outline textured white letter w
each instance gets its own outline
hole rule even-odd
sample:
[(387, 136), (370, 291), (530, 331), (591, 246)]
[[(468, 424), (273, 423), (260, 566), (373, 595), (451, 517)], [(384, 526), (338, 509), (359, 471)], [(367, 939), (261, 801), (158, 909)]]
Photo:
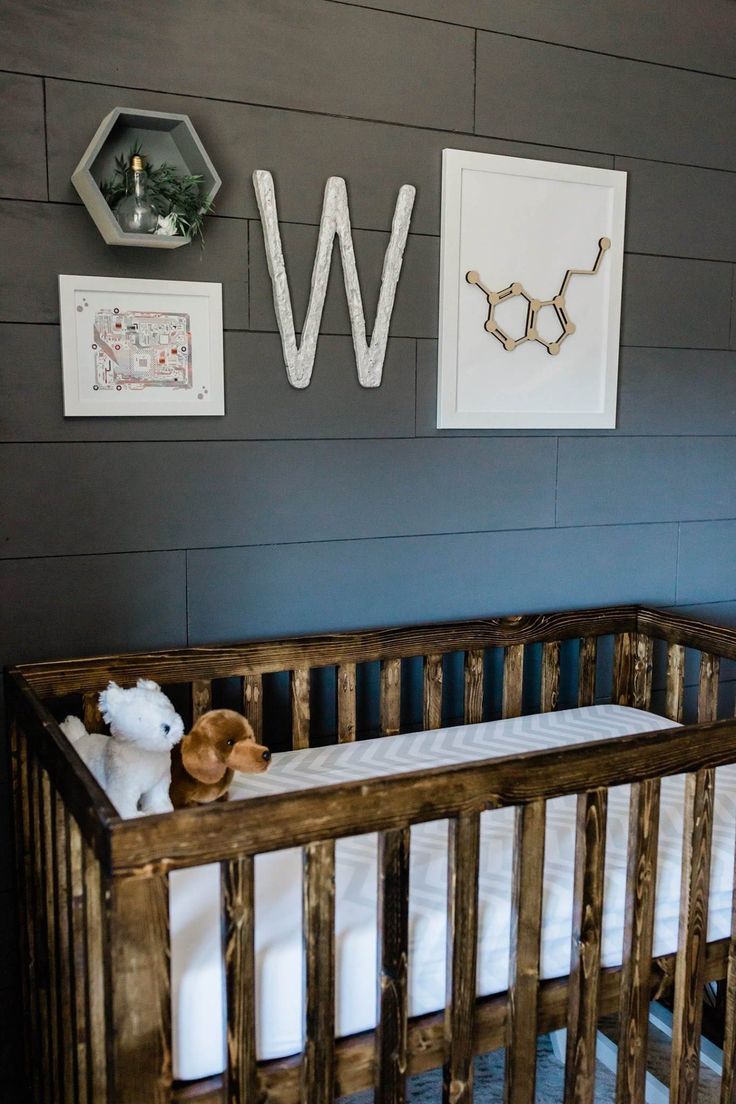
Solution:
[(308, 386), (311, 379), (330, 269), (335, 234), (339, 239), (344, 281), (349, 312), (359, 383), (366, 388), (380, 386), (391, 317), (415, 196), (415, 187), (404, 184), (400, 189), (395, 209), (389, 243), (385, 254), (377, 312), (370, 343), (366, 340), (366, 324), (352, 238), (346, 184), (343, 178), (331, 177), (326, 184), (308, 307), (300, 344), (296, 340), (292, 305), (281, 240), (273, 180), (269, 171), (257, 170), (252, 177), (262, 222), (268, 267), (272, 283), (275, 312), (281, 336), (286, 368), (290, 383), (298, 389)]

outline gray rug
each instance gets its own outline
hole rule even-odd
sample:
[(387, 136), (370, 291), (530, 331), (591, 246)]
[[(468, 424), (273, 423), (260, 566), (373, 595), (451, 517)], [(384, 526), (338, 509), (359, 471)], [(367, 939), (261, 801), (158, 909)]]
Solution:
[[(495, 1104), (503, 1099), (504, 1051), (499, 1050), (475, 1059), (474, 1104)], [(539, 1039), (538, 1050), (536, 1099), (541, 1104), (562, 1100), (564, 1084), (564, 1068), (553, 1055), (549, 1037), (545, 1036)], [(408, 1085), (408, 1104), (437, 1104), (441, 1100), (442, 1070), (434, 1070), (410, 1079)], [(596, 1104), (613, 1104), (615, 1097), (615, 1077), (599, 1064), (597, 1069), (595, 1098)], [(363, 1092), (342, 1099), (342, 1104), (373, 1104), (373, 1092)]]

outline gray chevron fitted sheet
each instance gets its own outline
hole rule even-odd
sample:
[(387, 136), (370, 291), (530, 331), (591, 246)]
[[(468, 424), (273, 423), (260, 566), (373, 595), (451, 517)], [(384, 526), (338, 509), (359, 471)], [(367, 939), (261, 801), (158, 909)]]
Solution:
[[(605, 705), (275, 755), (267, 775), (237, 777), (231, 796), (241, 799), (378, 776), (669, 727), (673, 722), (639, 710)], [(218, 866), (210, 866), (171, 874), (172, 991), (175, 1077), (185, 1080), (208, 1076), (225, 1069), (224, 986), (220, 939)], [(257, 1041), (259, 1057), (273, 1059), (302, 1049), (301, 860), (298, 848), (256, 858), (256, 946), (258, 977)], [(336, 862), (337, 1028), (341, 1037), (375, 1026), (376, 894), (376, 836), (368, 835), (338, 841)], [(447, 821), (415, 826), (411, 839), (409, 984), (411, 1016), (443, 1008), (445, 975)], [(483, 813), (480, 867), (478, 993), (491, 994), (507, 988), (513, 827), (513, 809)], [(542, 940), (542, 975), (546, 978), (568, 974), (570, 955), (575, 797), (548, 802)], [(676, 950), (683, 809), (683, 779), (677, 778), (663, 782), (654, 953), (658, 955)], [(709, 939), (729, 934), (736, 812), (736, 766), (717, 771)], [(615, 965), (621, 962), (628, 816), (628, 786), (612, 790), (609, 802), (604, 910), (603, 965)]]

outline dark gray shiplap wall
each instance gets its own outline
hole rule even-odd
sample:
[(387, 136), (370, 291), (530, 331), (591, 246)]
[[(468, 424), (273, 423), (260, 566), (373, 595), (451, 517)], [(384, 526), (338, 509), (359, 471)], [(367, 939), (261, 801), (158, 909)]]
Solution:
[[(604, 0), (596, 6), (528, 0), (211, 0), (202, 4), (4, 1), (0, 52), (0, 385), (1, 661), (282, 633), (639, 599), (691, 607), (734, 620), (736, 341), (733, 274), (736, 257), (736, 7), (728, 0), (674, 8), (664, 0)], [(434, 426), (441, 149), (448, 146), (621, 168), (630, 173), (618, 430), (600, 433), (438, 433)], [(220, 419), (63, 419), (56, 277), (59, 272), (222, 281), (224, 285), (227, 415)], [(305, 393), (290, 389), (283, 370), (250, 175), (256, 167), (274, 171), (297, 316), (304, 312), (324, 182), (330, 173), (346, 176), (368, 311), (371, 315), (398, 185), (415, 182), (418, 193), (382, 388), (370, 392), (357, 386), (339, 265), (335, 262), (312, 386)], [(115, 105), (189, 112), (224, 181), (203, 252), (110, 249), (103, 243), (68, 180), (99, 119)], [(11, 884), (5, 812), (0, 843), (0, 1008), (12, 1010)], [(15, 1035), (0, 1025), (6, 1077), (14, 1067)]]

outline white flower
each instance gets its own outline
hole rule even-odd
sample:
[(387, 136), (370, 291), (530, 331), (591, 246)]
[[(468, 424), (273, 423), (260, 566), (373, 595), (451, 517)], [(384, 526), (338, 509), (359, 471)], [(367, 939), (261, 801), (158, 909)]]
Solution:
[(155, 232), (157, 235), (176, 236), (178, 233), (175, 216), (172, 212), (165, 216), (158, 215), (158, 225)]

